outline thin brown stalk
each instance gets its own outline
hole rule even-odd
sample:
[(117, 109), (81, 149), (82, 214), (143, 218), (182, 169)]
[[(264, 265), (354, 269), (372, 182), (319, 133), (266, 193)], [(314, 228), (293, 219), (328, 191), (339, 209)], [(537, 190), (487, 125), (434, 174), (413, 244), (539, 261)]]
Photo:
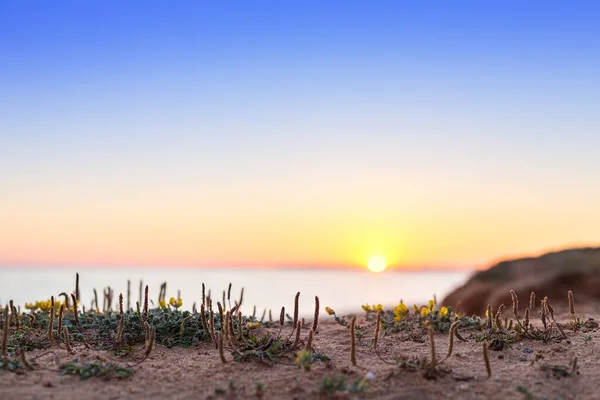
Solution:
[(238, 340), (241, 341), (242, 341), (243, 335), (242, 322), (242, 314), (239, 310), (237, 313), (238, 331)]
[(381, 322), (381, 313), (378, 312), (377, 314), (377, 318), (375, 331), (374, 340), (374, 350), (376, 353), (377, 349), (378, 339), (380, 330)]
[(242, 287), (240, 293), (240, 297), (239, 301), (237, 305), (238, 309), (240, 309), (242, 305), (244, 296), (244, 287)]
[(98, 298), (97, 291), (94, 287), (93, 291), (94, 295), (94, 299), (96, 314), (100, 314), (99, 304), (98, 303)]
[(353, 316), (350, 325), (350, 339), (351, 343), (350, 354), (350, 359), (353, 366), (356, 366), (357, 362), (356, 361), (356, 355), (355, 330), (356, 316)]
[(434, 334), (433, 328), (431, 324), (429, 324), (427, 329), (428, 331), (428, 335), (430, 347), (431, 357), (431, 368), (435, 368), (437, 364), (436, 355), (435, 345)]
[(191, 318), (192, 320), (193, 315), (187, 315), (182, 321), (180, 328), (180, 337), (183, 337), (184, 336), (187, 324), (188, 323)]
[(487, 309), (486, 315), (487, 317), (486, 328), (489, 330), (493, 329), (493, 315), (492, 308), (491, 304), (488, 304)]
[(62, 296), (64, 297), (64, 303), (67, 311), (70, 310), (70, 304), (69, 295), (65, 292), (63, 292), (59, 294), (59, 297)]
[(8, 357), (7, 348), (7, 343), (9, 331), (9, 307), (7, 304), (4, 309), (3, 316), (3, 330), (2, 343), (1, 352), (2, 356), (6, 359)]
[(14, 322), (16, 330), (18, 330), (20, 329), (20, 325), (19, 314), (16, 307), (14, 305), (13, 300), (10, 300), (10, 306), (11, 310), (12, 318)]
[(156, 328), (154, 326), (150, 331), (146, 348), (145, 349), (145, 353), (144, 357), (148, 357), (150, 354), (152, 350), (155, 343)]
[(139, 297), (138, 301), (140, 305), (144, 303), (142, 303), (143, 293), (143, 280), (140, 280), (139, 287)]
[(130, 311), (131, 309), (131, 281), (129, 280), (127, 280), (127, 310)]
[(309, 333), (305, 347), (305, 351), (309, 351), (312, 352), (312, 344), (314, 333), (315, 332), (311, 329), (309, 332)]
[(294, 330), (296, 328), (298, 323), (299, 309), (299, 302), (300, 292), (297, 292), (294, 302), (294, 313), (293, 326)]
[(209, 330), (205, 312), (205, 308), (204, 304), (201, 304), (200, 315), (201, 322), (205, 336), (205, 337), (209, 338), (210, 336), (211, 342), (215, 340), (212, 338), (210, 330)]
[(151, 329), (149, 324), (146, 320), (144, 323), (145, 339), (145, 347), (148, 347), (150, 342), (151, 336)]
[(227, 311), (227, 317), (229, 328), (229, 339), (233, 346), (237, 345), (236, 335), (235, 334), (233, 321), (233, 317), (231, 311)]
[(572, 362), (572, 374), (576, 374), (577, 372), (577, 366), (578, 358), (579, 357), (575, 356)]
[(214, 312), (210, 306), (210, 311), (209, 315), (210, 319), (210, 333), (215, 345), (215, 348), (218, 348), (218, 342), (216, 334), (215, 325), (215, 321)]
[(34, 370), (34, 368), (30, 362), (27, 359), (25, 355), (25, 350), (21, 349), (20, 348), (19, 354), (20, 352), (20, 357), (23, 364), (27, 370), (32, 371)]
[(124, 329), (124, 322), (125, 316), (124, 318), (123, 301), (123, 296), (121, 293), (119, 296), (119, 307), (120, 317), (117, 334), (116, 338), (116, 342), (119, 344), (121, 343), (123, 339)]
[(149, 298), (148, 293), (149, 295), (149, 289), (148, 285), (145, 286), (144, 295), (144, 302), (143, 315), (144, 321), (147, 321), (148, 319), (148, 304)]
[(296, 348), (299, 344), (302, 325), (299, 321), (297, 324), (296, 333), (295, 339), (292, 345), (292, 348)]
[(547, 329), (547, 313), (548, 309), (547, 304), (547, 296), (545, 299), (541, 301), (541, 311), (540, 315), (542, 322), (544, 326), (544, 331), (548, 330)]
[(62, 332), (63, 320), (63, 314), (65, 307), (64, 303), (63, 305), (62, 303), (59, 309), (58, 320), (57, 332), (58, 336), (58, 340), (60, 341), (60, 336)]
[(454, 337), (457, 330), (460, 324), (460, 321), (454, 321), (450, 328), (449, 335), (449, 339), (448, 350), (446, 358), (452, 357), (451, 356), (453, 349)]
[(75, 292), (76, 300), (80, 301), (80, 292), (79, 279), (79, 275), (80, 274), (76, 273), (76, 283)]
[(54, 328), (55, 308), (55, 303), (53, 295), (51, 298), (51, 305), (49, 313), (48, 337), (49, 342), (52, 344), (54, 343), (54, 334), (53, 330)]
[(318, 327), (319, 317), (319, 312), (320, 304), (318, 296), (315, 296), (315, 307), (313, 323), (312, 328), (313, 332), (317, 332), (316, 331)]
[(488, 380), (491, 376), (491, 367), (489, 359), (488, 350), (487, 348), (488, 346), (487, 342), (483, 342), (483, 357), (487, 374), (487, 378)]
[(529, 328), (530, 320), (530, 310), (528, 307), (525, 311), (524, 324), (523, 328), (524, 328), (525, 333), (527, 333)]
[(67, 351), (71, 354), (73, 354), (73, 352), (72, 348), (70, 344), (69, 333), (67, 326), (63, 326), (62, 331), (64, 344)]
[(229, 283), (227, 294), (228, 307), (231, 311), (231, 304), (230, 300), (231, 296), (232, 283)]
[(505, 308), (504, 304), (501, 304), (498, 308), (495, 317), (495, 327), (500, 330), (504, 328), (503, 327), (501, 316)]
[(223, 331), (224, 325), (224, 313), (223, 308), (220, 302), (217, 302), (218, 312), (219, 310), (219, 316), (221, 327), (221, 331)]
[(224, 351), (223, 334), (221, 331), (218, 335), (218, 350), (220, 358), (223, 364), (227, 362), (225, 358)]
[(519, 320), (519, 305), (518, 298), (514, 290), (511, 289), (510, 292), (512, 302), (513, 310), (513, 314), (516, 320)]
[(529, 306), (529, 308), (531, 312), (535, 311), (535, 304), (536, 297), (535, 292), (532, 291), (530, 295)]
[(568, 298), (569, 312), (576, 322), (576, 320), (574, 305), (574, 298), (573, 293), (570, 289), (568, 292)]

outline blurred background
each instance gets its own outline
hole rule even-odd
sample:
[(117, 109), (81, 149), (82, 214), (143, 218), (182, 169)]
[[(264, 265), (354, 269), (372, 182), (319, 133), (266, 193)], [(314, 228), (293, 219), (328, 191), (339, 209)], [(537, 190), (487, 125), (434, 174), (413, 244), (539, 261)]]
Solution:
[[(291, 303), (298, 290), (310, 311), (315, 294), (334, 309), (353, 310), (365, 303), (425, 302), (435, 294), (441, 300), (478, 272), (500, 261), (569, 248), (583, 248), (600, 244), (600, 185), (597, 180), (600, 118), (600, 34), (597, 4), (579, 1), (577, 5), (541, 2), (431, 2), (426, 5), (400, 2), (240, 2), (224, 3), (105, 1), (79, 3), (5, 2), (0, 5), (0, 256), (0, 302), (12, 298), (19, 304), (73, 290), (75, 271), (80, 273), (84, 304), (91, 299), (92, 287), (125, 291), (128, 278), (135, 289), (142, 278), (157, 298), (160, 283), (168, 281), (168, 297), (180, 290), (186, 307), (199, 300), (202, 281), (218, 294), (232, 281), (236, 290), (246, 287), (247, 307), (275, 308)], [(578, 264), (596, 266), (595, 257), (576, 251), (548, 262), (561, 274)], [(526, 276), (552, 285), (553, 276), (540, 276), (550, 269), (539, 265), (505, 270), (506, 282)]]

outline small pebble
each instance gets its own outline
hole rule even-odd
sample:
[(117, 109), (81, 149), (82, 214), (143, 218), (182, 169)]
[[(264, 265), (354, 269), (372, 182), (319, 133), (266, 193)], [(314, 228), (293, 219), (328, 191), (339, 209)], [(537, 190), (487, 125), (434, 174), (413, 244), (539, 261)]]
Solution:
[(571, 340), (566, 340), (567, 345), (568, 344), (571, 344)]
[(498, 359), (504, 359), (504, 355), (503, 354), (499, 354), (501, 355), (498, 355)]
[(525, 362), (528, 361), (527, 357), (521, 357), (520, 360), (521, 362)]
[(521, 350), (524, 354), (525, 353), (529, 354), (534, 352), (534, 350), (529, 348), (526, 348)]

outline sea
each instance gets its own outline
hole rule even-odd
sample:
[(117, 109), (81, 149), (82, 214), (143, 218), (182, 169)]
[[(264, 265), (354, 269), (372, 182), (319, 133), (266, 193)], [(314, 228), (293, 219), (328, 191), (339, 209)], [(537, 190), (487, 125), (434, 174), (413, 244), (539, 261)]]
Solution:
[(4, 305), (10, 300), (23, 307), (26, 302), (45, 300), (62, 292), (73, 293), (75, 287), (76, 273), (79, 273), (81, 301), (83, 306), (90, 307), (93, 296), (93, 289), (97, 290), (100, 305), (103, 301), (103, 291), (110, 287), (114, 292), (114, 309), (120, 292), (127, 299), (128, 281), (130, 281), (130, 305), (133, 309), (140, 296), (139, 287), (149, 285), (149, 299), (156, 305), (161, 284), (167, 282), (167, 299), (180, 295), (183, 301), (183, 309), (191, 309), (194, 303), (201, 304), (203, 283), (214, 301), (222, 301), (223, 292), (227, 292), (231, 283), (230, 299), (226, 303), (238, 301), (244, 288), (242, 310), (244, 314), (253, 314), (255, 307), (258, 319), (265, 311), (272, 310), (273, 318), (277, 318), (282, 306), (289, 313), (293, 312), (295, 293), (300, 292), (299, 310), (302, 316), (311, 316), (314, 310), (315, 295), (320, 298), (321, 313), (327, 305), (341, 315), (358, 311), (363, 304), (382, 304), (386, 307), (392, 307), (402, 300), (407, 304), (424, 304), (435, 295), (440, 300), (447, 294), (464, 283), (474, 271), (437, 270), (409, 271), (388, 270), (381, 273), (374, 273), (367, 271), (336, 269), (276, 269), (244, 268), (240, 269), (172, 268), (59, 268), (1, 267), (0, 272), (0, 304)]

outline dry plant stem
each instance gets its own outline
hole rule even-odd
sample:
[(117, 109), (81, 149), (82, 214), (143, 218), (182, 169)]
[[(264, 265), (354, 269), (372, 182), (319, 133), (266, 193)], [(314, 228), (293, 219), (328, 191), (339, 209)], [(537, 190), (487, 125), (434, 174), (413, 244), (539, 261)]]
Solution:
[(510, 292), (512, 302), (513, 310), (513, 314), (516, 320), (518, 321), (519, 319), (519, 305), (518, 298), (514, 290), (511, 289)]
[(224, 355), (223, 342), (223, 334), (222, 332), (218, 334), (218, 349), (220, 358), (223, 364), (227, 362)]
[(493, 316), (492, 307), (489, 303), (487, 307), (487, 313), (486, 311), (487, 317), (486, 328), (489, 330), (493, 329)]
[(569, 312), (575, 321), (575, 323), (577, 319), (575, 315), (574, 302), (574, 298), (573, 293), (570, 289), (568, 292), (568, 298)]
[(9, 328), (9, 307), (7, 304), (4, 309), (3, 318), (3, 328), (2, 343), (1, 352), (2, 356), (6, 359), (8, 357), (7, 350), (7, 344)]
[(99, 306), (98, 301), (97, 291), (94, 287), (93, 291), (94, 293), (94, 299), (96, 314), (100, 314)]
[(139, 289), (139, 299), (138, 301), (140, 305), (144, 303), (142, 303), (143, 285), (143, 280), (140, 280)]
[(232, 346), (236, 346), (237, 345), (237, 341), (234, 329), (233, 318), (231, 311), (228, 311), (227, 314), (228, 323), (229, 327), (229, 338), (232, 345)]
[(54, 343), (53, 329), (54, 327), (55, 307), (54, 297), (52, 295), (51, 300), (51, 307), (49, 313), (48, 337), (49, 342), (52, 344)]
[(498, 308), (495, 317), (495, 328), (500, 330), (503, 329), (502, 320), (501, 321), (501, 316), (503, 312), (505, 307), (504, 304), (501, 304)]
[(303, 323), (302, 325), (299, 321), (297, 324), (296, 333), (295, 339), (291, 347), (295, 349), (299, 344), (300, 340), (300, 336), (302, 328)]
[(454, 337), (457, 329), (460, 324), (460, 321), (454, 321), (450, 328), (449, 335), (449, 339), (448, 350), (446, 358), (452, 357), (451, 356), (453, 350), (453, 347)]
[(218, 342), (215, 329), (215, 322), (214, 313), (211, 306), (210, 311), (210, 333), (215, 345), (215, 348), (218, 348)]
[(131, 282), (129, 279), (127, 282), (127, 309), (128, 311), (131, 310)]
[(491, 368), (489, 359), (487, 346), (487, 342), (483, 342), (483, 357), (487, 374), (487, 378), (488, 380), (491, 376)]
[(356, 316), (353, 316), (350, 325), (350, 339), (351, 343), (350, 354), (350, 359), (353, 366), (356, 366), (357, 362), (356, 361), (356, 357), (355, 330)]
[(144, 302), (143, 317), (144, 321), (147, 321), (148, 319), (148, 295), (149, 289), (148, 285), (145, 286), (144, 295)]
[(68, 294), (65, 292), (63, 292), (59, 294), (59, 297), (62, 296), (64, 297), (64, 303), (67, 310), (70, 310), (70, 302)]
[(523, 328), (525, 333), (527, 333), (529, 328), (530, 318), (530, 310), (528, 307), (525, 311), (524, 324)]
[(377, 351), (377, 347), (379, 334), (381, 322), (381, 314), (379, 311), (377, 314), (377, 318), (375, 331), (374, 338), (374, 349), (375, 353)]
[(123, 309), (123, 296), (121, 293), (119, 296), (119, 307), (120, 317), (117, 334), (116, 339), (117, 344), (121, 343), (123, 339), (124, 327), (124, 318), (125, 320)]
[(232, 309), (230, 300), (231, 296), (232, 283), (229, 283), (227, 294), (227, 298), (228, 304), (230, 310)]
[(238, 340), (241, 341), (242, 341), (243, 336), (242, 319), (242, 315), (240, 311), (237, 312), (238, 331)]
[(285, 320), (285, 307), (282, 307), (280, 313), (279, 324), (280, 322), (280, 329), (278, 333), (278, 337), (280, 337), (284, 324)]
[(241, 289), (239, 302), (238, 302), (237, 306), (239, 310), (240, 309), (242, 305), (243, 301), (244, 293), (244, 287), (241, 288)]
[(63, 320), (63, 314), (65, 306), (64, 304), (61, 304), (61, 306), (59, 310), (58, 321), (57, 332), (58, 336), (58, 340), (60, 343), (60, 336), (62, 332)]
[(209, 329), (206, 317), (204, 304), (201, 304), (200, 315), (200, 317), (203, 329), (205, 336), (210, 337), (211, 341), (215, 342), (213, 336), (212, 338), (212, 333)]
[(577, 366), (578, 358), (577, 356), (573, 359), (572, 364), (572, 374), (576, 374), (577, 372)]
[(76, 275), (76, 283), (75, 292), (76, 300), (79, 301), (80, 299), (79, 279), (79, 275), (77, 272)]
[(25, 355), (25, 351), (22, 349), (20, 349), (19, 354), (20, 352), (20, 357), (23, 364), (27, 370), (32, 371), (35, 369), (27, 359)]
[(194, 315), (187, 315), (182, 321), (180, 328), (180, 336), (183, 337), (185, 333), (186, 327), (186, 326), (189, 321), (193, 316)]
[(16, 307), (14, 306), (13, 301), (14, 300), (10, 300), (10, 302), (12, 318), (14, 321), (15, 326), (16, 330), (19, 330), (20, 328), (19, 314)]
[(148, 357), (150, 354), (152, 350), (155, 343), (156, 328), (152, 328), (150, 331), (148, 339), (148, 342), (145, 351), (145, 357)]
[(312, 344), (314, 332), (312, 329), (309, 332), (309, 333), (305, 347), (305, 351), (309, 351), (312, 352)]
[(535, 311), (535, 299), (536, 297), (535, 292), (532, 291), (530, 295), (529, 308), (531, 312)]
[(299, 309), (299, 302), (300, 292), (297, 292), (294, 302), (294, 311), (293, 328), (296, 328), (298, 323)]
[(62, 329), (63, 338), (65, 347), (67, 351), (71, 354), (73, 354), (73, 351), (70, 344), (69, 336), (69, 332), (67, 327), (65, 325)]
[(222, 306), (220, 302), (217, 302), (217, 306), (218, 308), (220, 321), (221, 327), (221, 331), (223, 331), (224, 325), (224, 312)]
[(547, 303), (547, 298), (545, 298), (545, 299), (541, 301), (541, 311), (540, 315), (542, 322), (544, 326), (544, 331), (548, 330), (547, 329), (547, 306), (546, 301)]
[(315, 333), (318, 327), (319, 312), (320, 304), (318, 296), (315, 296), (315, 309), (313, 322), (312, 329)]
[(151, 329), (149, 324), (146, 320), (144, 323), (145, 339), (145, 347), (148, 347), (150, 340)]
[(428, 335), (430, 347), (431, 355), (431, 368), (435, 368), (437, 364), (436, 357), (435, 345), (433, 328), (432, 325), (428, 325)]

